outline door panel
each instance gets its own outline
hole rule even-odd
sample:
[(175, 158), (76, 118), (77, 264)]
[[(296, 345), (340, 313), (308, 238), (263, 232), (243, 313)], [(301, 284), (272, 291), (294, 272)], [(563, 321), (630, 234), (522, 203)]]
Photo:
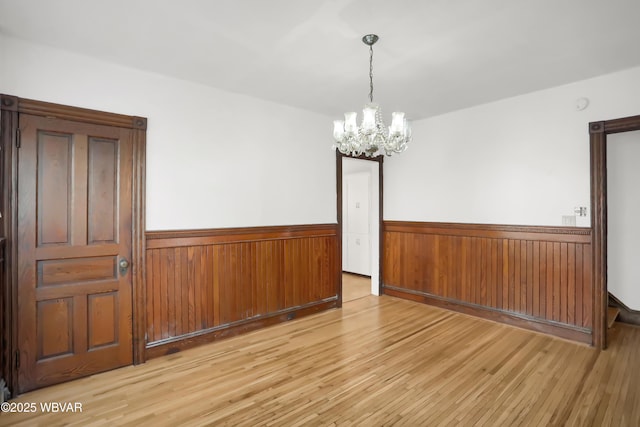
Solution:
[(21, 144), (18, 154), (18, 340), (20, 346), (19, 393), (132, 363), (132, 338), (131, 277), (130, 270), (121, 270), (118, 265), (119, 259), (131, 259), (132, 189), (132, 132), (128, 129), (68, 121), (21, 114), (20, 118)]
[(349, 174), (344, 176), (345, 187), (346, 191), (344, 197), (345, 215), (343, 219), (343, 271), (369, 276), (371, 275), (371, 269), (370, 218), (370, 183), (371, 177), (369, 171)]
[(49, 160), (38, 164), (38, 186), (36, 190), (38, 195), (38, 246), (68, 244), (70, 243), (69, 217), (70, 191), (69, 186), (70, 182), (72, 135), (66, 134), (56, 134), (49, 132), (42, 132), (39, 136), (40, 140), (37, 146), (37, 158)]
[(93, 138), (89, 138), (88, 168), (87, 172), (88, 176), (88, 244), (117, 243), (118, 233), (117, 229), (118, 219), (118, 184), (117, 177), (119, 152), (118, 154), (118, 140), (112, 140)]

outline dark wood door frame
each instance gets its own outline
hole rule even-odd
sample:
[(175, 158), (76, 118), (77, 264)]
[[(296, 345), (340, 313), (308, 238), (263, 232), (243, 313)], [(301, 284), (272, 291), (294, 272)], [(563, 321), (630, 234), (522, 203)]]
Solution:
[(132, 249), (132, 260), (133, 358), (134, 364), (144, 363), (145, 359), (146, 304), (145, 297), (145, 212), (146, 118), (116, 114), (50, 103), (0, 94), (0, 117), (2, 177), (2, 197), (0, 198), (1, 230), (6, 240), (5, 265), (5, 288), (1, 290), (5, 306), (1, 307), (4, 318), (5, 331), (0, 331), (2, 341), (1, 372), (11, 390), (18, 390), (17, 381), (16, 352), (18, 348), (17, 335), (17, 291), (18, 284), (17, 269), (12, 266), (17, 258), (17, 246), (14, 237), (18, 235), (17, 224), (17, 170), (19, 134), (19, 114), (27, 114), (101, 125), (120, 127), (133, 130), (133, 140)]
[(378, 162), (379, 192), (379, 273), (378, 291), (381, 296), (384, 292), (382, 276), (383, 272), (383, 257), (382, 255), (384, 250), (383, 227), (383, 166), (384, 156), (382, 155), (373, 158), (364, 156), (348, 156), (343, 154), (336, 150), (336, 162), (337, 202), (338, 240), (339, 248), (338, 252), (339, 256), (339, 271), (340, 275), (339, 282), (339, 304), (341, 307), (342, 301), (342, 225), (343, 221), (342, 214), (343, 207), (342, 176), (342, 158), (350, 158)]
[(589, 123), (590, 142), (591, 207), (592, 241), (593, 248), (592, 253), (592, 278), (594, 294), (593, 319), (593, 347), (604, 349), (607, 347), (607, 311), (608, 299), (607, 276), (607, 166), (606, 158), (607, 150), (607, 136), (611, 134), (640, 130), (640, 115), (603, 121)]

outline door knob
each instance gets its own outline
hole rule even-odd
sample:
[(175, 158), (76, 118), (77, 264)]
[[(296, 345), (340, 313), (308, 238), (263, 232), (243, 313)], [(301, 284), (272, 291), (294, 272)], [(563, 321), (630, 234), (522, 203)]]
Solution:
[(125, 258), (121, 258), (119, 262), (120, 271), (121, 275), (127, 274), (126, 273), (129, 266), (130, 265), (128, 260)]

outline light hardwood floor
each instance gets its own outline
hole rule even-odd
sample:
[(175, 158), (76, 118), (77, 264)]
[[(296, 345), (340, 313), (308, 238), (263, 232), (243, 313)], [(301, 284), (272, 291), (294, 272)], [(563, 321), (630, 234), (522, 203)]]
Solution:
[(342, 273), (342, 291), (343, 303), (371, 295), (371, 278), (347, 273)]
[(84, 412), (67, 414), (0, 414), (1, 425), (131, 425), (227, 425), (231, 426), (358, 425), (390, 425), (429, 426), (452, 425), (515, 426), (582, 425), (639, 426), (640, 422), (640, 328), (615, 324), (609, 351), (600, 352), (586, 346), (388, 296), (367, 296), (344, 304), (343, 308), (310, 316), (147, 362), (142, 366), (128, 367), (25, 394), (15, 402), (82, 402)]

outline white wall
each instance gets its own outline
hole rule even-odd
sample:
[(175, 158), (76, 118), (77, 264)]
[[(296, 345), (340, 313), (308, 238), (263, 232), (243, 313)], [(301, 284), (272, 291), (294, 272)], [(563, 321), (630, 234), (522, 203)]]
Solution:
[[(386, 220), (438, 221), (470, 223), (543, 225), (561, 226), (563, 215), (573, 215), (574, 207), (585, 206), (590, 209), (589, 122), (640, 114), (640, 67), (625, 71), (479, 106), (423, 120), (412, 122), (414, 140), (406, 152), (385, 160), (384, 213)], [(587, 97), (591, 101), (587, 109), (577, 112), (576, 99)], [(590, 226), (590, 216), (577, 219), (577, 226)]]
[[(0, 92), (35, 99), (148, 117), (147, 226), (149, 230), (335, 222), (335, 178), (334, 153), (327, 148), (330, 144), (330, 119), (324, 116), (172, 78), (115, 65), (41, 45), (36, 45), (0, 35)], [(406, 153), (385, 160), (385, 219), (506, 224), (561, 225), (562, 215), (571, 215), (575, 206), (590, 206), (587, 122), (640, 114), (640, 67), (629, 70), (414, 122), (414, 141)], [(581, 97), (590, 98), (589, 108), (576, 112), (575, 101)], [(578, 218), (578, 225), (589, 226), (590, 218)]]
[(324, 116), (168, 77), (116, 65), (64, 51), (30, 43), (0, 35), (0, 92), (27, 98), (144, 117), (148, 118), (147, 145), (147, 230), (156, 230), (321, 223), (334, 223), (336, 219), (335, 184), (335, 154), (331, 149), (331, 120)]
[(637, 249), (637, 244), (640, 239), (640, 225), (638, 221), (640, 212), (640, 192), (637, 187), (640, 182), (640, 169), (638, 165), (640, 158), (640, 131), (609, 135), (607, 139), (607, 250), (608, 275), (607, 280), (608, 290), (622, 302), (633, 310), (640, 310), (640, 256)]

